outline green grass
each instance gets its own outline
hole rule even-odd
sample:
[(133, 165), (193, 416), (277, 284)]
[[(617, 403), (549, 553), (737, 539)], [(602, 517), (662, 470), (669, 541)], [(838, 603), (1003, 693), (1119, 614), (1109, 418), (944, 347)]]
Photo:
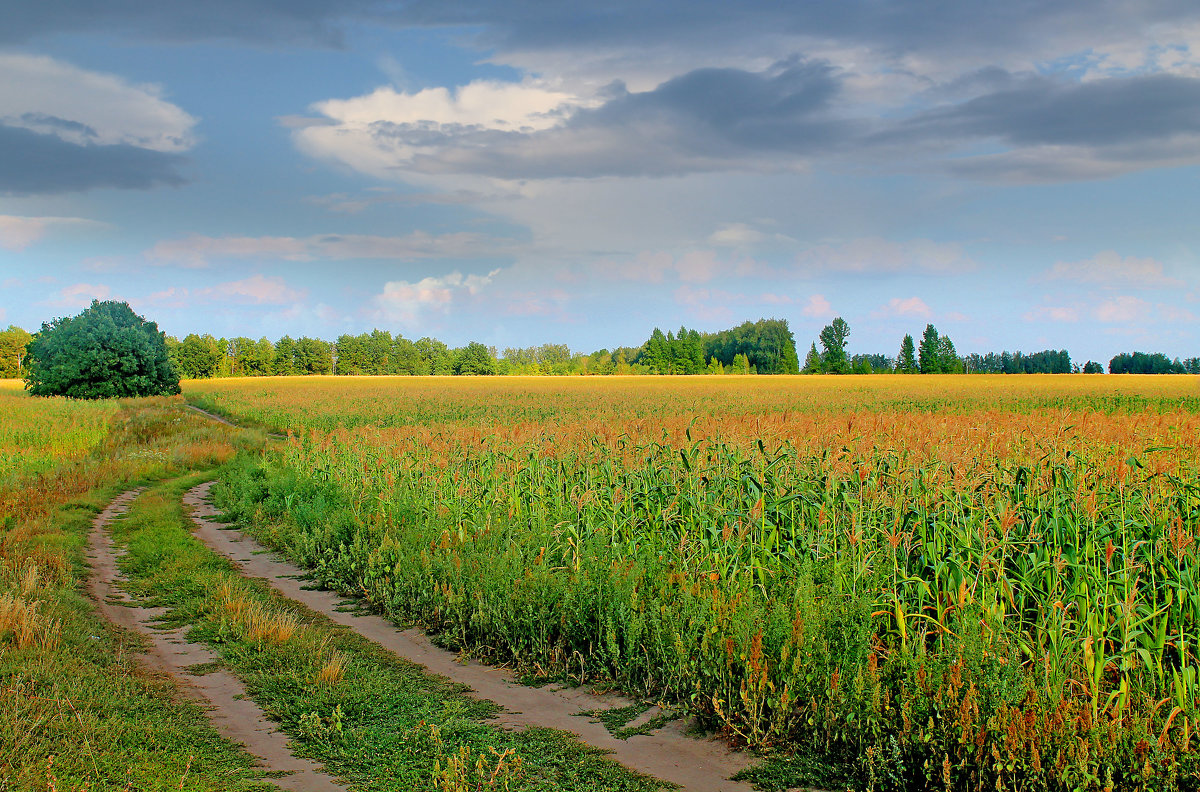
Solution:
[[(60, 623), (56, 641), (44, 642), (18, 647), (0, 635), (0, 790), (225, 790), (268, 789), (248, 754), (217, 734), (200, 708), (180, 698), (172, 682), (146, 675), (133, 660), (143, 640), (102, 620), (76, 584), (79, 575), (64, 583), (42, 581), (27, 597), (40, 602), (44, 616)], [(66, 547), (77, 565), (93, 518), (122, 487), (112, 486), (60, 507), (52, 516), (53, 539)], [(19, 591), (13, 555), (7, 555), (0, 564), (0, 590)]]
[[(220, 653), (224, 666), (244, 681), (251, 696), (293, 739), (297, 752), (321, 761), (332, 773), (350, 780), (358, 790), (466, 789), (452, 784), (458, 764), (467, 764), (471, 776), (479, 759), (489, 774), (500, 763), (499, 780), (507, 780), (512, 790), (565, 790), (579, 792), (648, 792), (662, 788), (659, 783), (631, 773), (563, 732), (533, 728), (511, 733), (487, 721), (498, 708), (467, 696), (463, 687), (438, 678), (345, 629), (275, 594), (264, 582), (241, 579), (226, 562), (188, 534), (179, 496), (198, 480), (188, 476), (153, 488), (140, 498), (114, 535), (129, 551), (123, 562), (133, 592), (151, 604), (168, 608), (165, 624), (190, 627), (189, 638), (206, 643)], [(256, 609), (262, 621), (297, 625), (292, 635), (283, 640), (251, 637), (247, 619), (235, 614)], [(315, 681), (323, 666), (336, 657), (345, 665), (342, 679), (332, 683)], [(442, 787), (434, 786), (434, 776), (442, 776)]]
[(580, 712), (580, 715), (591, 717), (603, 725), (613, 736), (623, 740), (633, 736), (649, 734), (681, 716), (679, 712), (663, 711), (637, 726), (628, 726), (653, 706), (643, 701), (628, 706)]

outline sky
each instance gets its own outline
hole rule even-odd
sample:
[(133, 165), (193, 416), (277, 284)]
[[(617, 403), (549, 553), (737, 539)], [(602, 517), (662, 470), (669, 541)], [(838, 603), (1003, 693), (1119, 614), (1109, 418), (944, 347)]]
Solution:
[(1134, 350), (1200, 356), (1200, 5), (1191, 0), (1012, 0), (1002, 3), (914, 0), (557, 3), (522, 0), (208, 0), (204, 3), (72, 0), (0, 2), (0, 322), (36, 330), (44, 321), (77, 313), (95, 299), (123, 299), (171, 335), (334, 337), (378, 329), (460, 345), (476, 340), (500, 348), (564, 342), (578, 352), (641, 344), (655, 327), (717, 330), (764, 316), (787, 319), (803, 351), (835, 315), (850, 322), (849, 352), (897, 354), (902, 336), (933, 324), (963, 352), (1065, 348), (1080, 362)]

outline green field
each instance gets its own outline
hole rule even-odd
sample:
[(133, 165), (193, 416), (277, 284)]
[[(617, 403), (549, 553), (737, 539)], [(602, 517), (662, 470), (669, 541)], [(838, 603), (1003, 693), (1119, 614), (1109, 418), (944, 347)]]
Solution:
[(365, 594), (383, 611), (422, 623), (447, 643), (539, 677), (608, 685), (682, 705), (734, 741), (767, 751), (819, 758), (857, 783), (880, 788), (1195, 789), (1200, 625), (1195, 534), (1200, 520), (1200, 394), (1195, 377), (896, 377), (834, 378), (491, 380), (403, 379), (230, 380), (185, 384), (187, 398), (232, 417), (291, 434), (260, 457), (241, 456), (225, 473), (224, 504), (264, 539), (284, 548), (331, 585)]

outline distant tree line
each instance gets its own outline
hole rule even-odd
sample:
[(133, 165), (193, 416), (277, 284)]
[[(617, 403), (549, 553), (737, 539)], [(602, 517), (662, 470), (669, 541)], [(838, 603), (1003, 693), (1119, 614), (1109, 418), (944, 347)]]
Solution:
[(1066, 350), (1047, 350), (1024, 355), (1021, 351), (967, 355), (966, 360), (967, 368), (974, 373), (1033, 374), (1057, 374), (1072, 373), (1074, 369), (1070, 355)]
[(850, 334), (849, 324), (842, 317), (837, 317), (820, 332), (820, 351), (815, 340), (806, 357), (802, 372), (808, 374), (849, 374), (902, 373), (906, 374), (961, 373), (967, 370), (965, 359), (959, 357), (953, 342), (948, 335), (939, 334), (934, 325), (928, 324), (918, 345), (911, 334), (904, 335), (897, 357), (893, 358), (883, 354), (859, 354), (848, 357), (846, 348)]
[[(1104, 373), (1104, 367), (1097, 362), (1073, 363), (1067, 350), (1047, 350), (1027, 354), (1022, 351), (959, 355), (951, 338), (929, 323), (918, 340), (906, 333), (895, 357), (879, 353), (847, 353), (851, 326), (840, 316), (824, 327), (800, 363), (793, 334), (785, 319), (761, 319), (714, 333), (685, 328), (665, 333), (657, 327), (641, 346), (598, 350), (589, 354), (573, 353), (565, 343), (498, 350), (475, 341), (457, 349), (429, 336), (413, 340), (378, 329), (369, 333), (340, 335), (335, 341), (285, 335), (273, 344), (268, 338), (218, 338), (207, 334), (165, 338), (169, 360), (183, 378), (288, 375), (689, 375), (933, 373)], [(1110, 373), (1200, 373), (1200, 358), (1169, 359), (1164, 354), (1135, 352), (1119, 354), (1108, 363)], [(0, 379), (28, 376), (27, 348), (34, 337), (15, 325), (0, 333)]]
[(1152, 353), (1135, 352), (1118, 354), (1109, 361), (1109, 372), (1115, 374), (1200, 374), (1200, 358), (1194, 357), (1183, 360), (1176, 358), (1172, 360), (1162, 353)]
[(589, 354), (574, 354), (566, 344), (545, 344), (533, 347), (497, 349), (475, 342), (456, 349), (428, 336), (414, 341), (381, 329), (357, 335), (345, 334), (333, 342), (313, 338), (285, 336), (273, 344), (267, 338), (217, 338), (211, 335), (190, 334), (182, 339), (166, 339), (172, 362), (184, 378), (287, 375), (468, 375), (751, 374), (795, 373), (799, 372), (793, 336), (784, 320), (764, 319), (714, 334), (683, 328), (665, 334), (657, 328), (642, 346), (602, 349)]

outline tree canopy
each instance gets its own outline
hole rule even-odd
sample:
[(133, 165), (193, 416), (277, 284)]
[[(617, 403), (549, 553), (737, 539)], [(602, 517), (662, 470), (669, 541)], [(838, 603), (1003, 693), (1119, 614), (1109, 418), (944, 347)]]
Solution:
[(457, 375), (495, 375), (495, 357), (493, 351), (483, 344), (478, 342), (471, 342), (456, 354), (453, 364), (453, 373)]
[(1188, 367), (1178, 359), (1172, 360), (1162, 353), (1152, 353), (1135, 352), (1119, 354), (1111, 359), (1109, 365), (1109, 371), (1113, 374), (1129, 373), (1136, 374), (1181, 374), (1188, 373)]
[(0, 378), (22, 378), (26, 373), (25, 359), (27, 355), (27, 347), (32, 337), (28, 332), (14, 325), (10, 325), (7, 330), (0, 331)]
[(758, 374), (798, 374), (800, 369), (794, 336), (786, 320), (774, 319), (761, 319), (756, 322), (747, 321), (736, 327), (710, 335), (705, 340), (703, 354), (711, 358), (716, 358), (724, 366), (732, 366), (737, 355), (742, 354)]
[(849, 373), (851, 369), (846, 352), (846, 347), (850, 333), (849, 325), (843, 318), (837, 317), (828, 325), (824, 327), (819, 336), (822, 345), (821, 360), (822, 370), (828, 373), (841, 374)]
[(1027, 354), (1020, 351), (969, 355), (967, 359), (970, 372), (979, 373), (1030, 374), (1034, 373), (1059, 374), (1071, 373), (1074, 369), (1069, 353), (1065, 350), (1046, 350)]
[(44, 324), (28, 346), (29, 370), (26, 380), (29, 393), (40, 396), (65, 396), (73, 398), (103, 398), (179, 394), (179, 378), (169, 358), (165, 337), (155, 324), (134, 313), (127, 303), (114, 301), (93, 301), (90, 307), (75, 317), (58, 319)]
[(742, 374), (799, 374), (799, 364), (794, 337), (785, 320), (761, 319), (755, 322), (748, 321), (732, 328), (714, 333), (704, 333), (681, 326), (677, 332), (664, 333), (656, 327), (650, 338), (629, 356), (629, 362), (650, 374), (715, 374), (720, 366), (721, 373)]

